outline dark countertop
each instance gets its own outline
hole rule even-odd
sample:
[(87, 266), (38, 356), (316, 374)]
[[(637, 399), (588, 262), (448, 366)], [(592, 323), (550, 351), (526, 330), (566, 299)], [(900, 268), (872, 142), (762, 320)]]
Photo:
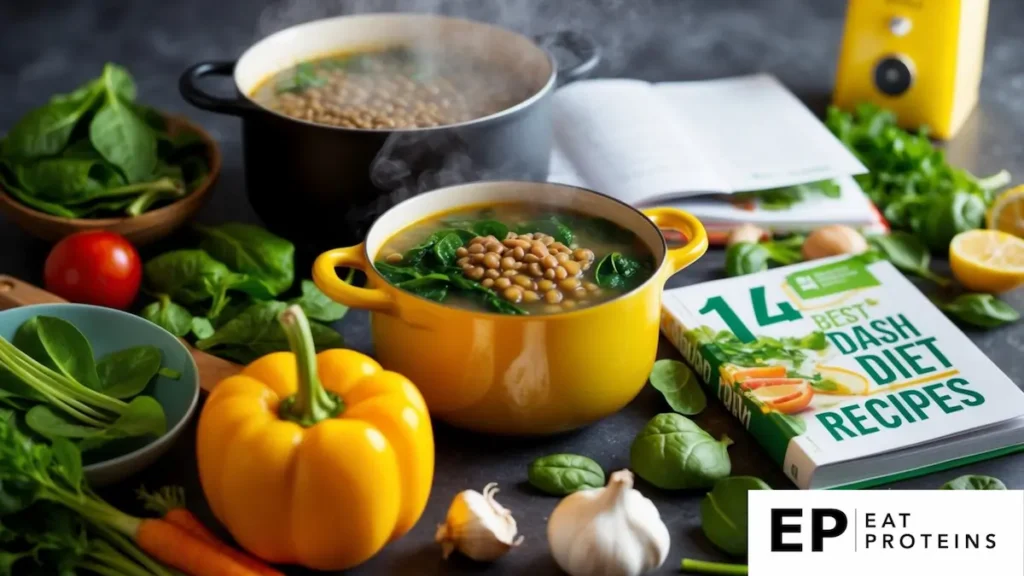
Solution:
[[(764, 71), (773, 73), (818, 112), (829, 102), (845, 3), (834, 0), (778, 0), (770, 2), (675, 0), (520, 0), (497, 2), (418, 0), (285, 1), (245, 0), (146, 2), (36, 0), (0, 3), (0, 85), (5, 86), (0, 113), (0, 132), (54, 92), (63, 92), (96, 75), (107, 60), (124, 64), (136, 75), (140, 101), (190, 117), (203, 124), (222, 145), (224, 168), (213, 198), (200, 214), (200, 221), (256, 220), (245, 199), (238, 121), (189, 108), (177, 94), (177, 77), (188, 65), (204, 59), (233, 59), (257, 38), (291, 24), (326, 15), (381, 9), (432, 9), (500, 23), (532, 34), (564, 26), (586, 29), (599, 39), (607, 55), (597, 74), (659, 80), (701, 79)], [(534, 457), (560, 451), (589, 455), (610, 471), (628, 466), (628, 446), (646, 419), (667, 409), (654, 391), (647, 389), (622, 412), (579, 432), (552, 438), (527, 440), (495, 439), (436, 425), (437, 464), (432, 497), (425, 513), (413, 532), (352, 573), (367, 574), (531, 573), (538, 576), (558, 572), (547, 550), (545, 525), (557, 499), (539, 495), (526, 485), (526, 467)], [(947, 147), (953, 161), (979, 175), (1007, 168), (1021, 181), (1024, 173), (1024, 5), (1019, 0), (992, 0), (981, 103), (958, 138)], [(512, 510), (526, 539), (522, 547), (489, 568), (457, 558), (444, 563), (432, 539), (453, 495), (464, 488), (480, 489), (490, 481), (500, 484), (499, 501)], [(662, 573), (674, 573), (682, 556), (725, 560), (702, 536), (699, 526), (699, 492), (662, 492), (640, 482), (639, 488), (656, 503), (672, 537), (672, 549)], [(159, 463), (138, 477), (103, 493), (124, 507), (135, 507), (130, 491), (138, 485), (186, 484), (192, 506), (207, 522), (213, 522), (198, 486), (193, 455), (194, 428)], [(730, 450), (735, 474), (757, 474), (778, 489), (790, 486), (764, 452), (716, 403), (695, 420), (714, 435), (726, 433), (737, 442)], [(11, 223), (0, 219), (0, 271), (39, 284), (48, 245), (25, 235)], [(997, 330), (968, 334), (1019, 385), (1024, 379), (1024, 323)], [(1024, 488), (1024, 454), (894, 484), (893, 488), (934, 489), (948, 479), (966, 472), (999, 476), (1012, 488)], [(716, 249), (669, 283), (669, 287), (709, 280), (721, 275), (723, 253)], [(371, 353), (366, 313), (352, 312), (339, 324), (350, 347)], [(1006, 297), (1017, 310), (1024, 310), (1024, 289)], [(662, 356), (678, 356), (662, 341)]]

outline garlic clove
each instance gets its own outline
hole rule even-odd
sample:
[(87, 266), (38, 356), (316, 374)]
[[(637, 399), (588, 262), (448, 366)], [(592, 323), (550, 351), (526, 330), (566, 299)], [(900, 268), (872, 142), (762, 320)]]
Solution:
[(456, 495), (448, 511), (445, 522), (439, 525), (435, 534), (435, 540), (442, 545), (442, 557), (446, 559), (455, 550), (474, 560), (485, 562), (496, 560), (513, 548), (521, 544), (523, 537), (517, 535), (517, 525), (509, 510), (500, 505), (493, 496), (499, 491), (496, 483), (489, 483), (482, 493), (472, 490), (466, 490)]
[(727, 246), (731, 246), (740, 242), (758, 243), (763, 238), (767, 236), (767, 232), (763, 229), (753, 224), (746, 223), (732, 229), (728, 237)]
[(633, 474), (626, 469), (612, 474), (606, 487), (575, 492), (562, 500), (551, 514), (548, 525), (548, 538), (553, 557), (558, 565), (571, 576), (588, 576), (594, 574), (636, 576), (656, 569), (664, 563), (670, 547), (670, 536), (654, 504), (633, 488)]
[(845, 254), (859, 254), (868, 250), (868, 244), (865, 238), (856, 230), (848, 226), (840, 225), (828, 225), (815, 230), (806, 238), (802, 247), (802, 254), (806, 260), (810, 260)]

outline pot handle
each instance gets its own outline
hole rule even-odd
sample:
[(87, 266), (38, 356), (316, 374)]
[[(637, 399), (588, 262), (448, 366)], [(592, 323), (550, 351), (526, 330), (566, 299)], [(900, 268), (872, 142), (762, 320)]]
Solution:
[[(538, 45), (551, 53), (553, 47), (571, 53), (578, 61), (575, 65), (563, 67), (559, 65), (557, 71), (558, 80), (559, 84), (565, 84), (589, 75), (601, 61), (601, 49), (590, 35), (580, 32), (569, 30), (562, 30), (538, 35), (534, 38)], [(555, 56), (556, 66), (558, 63)]]
[(392, 296), (386, 292), (378, 289), (360, 288), (349, 284), (337, 275), (336, 267), (354, 268), (367, 273), (371, 266), (365, 257), (365, 244), (327, 251), (318, 256), (313, 265), (312, 278), (317, 287), (330, 298), (352, 308), (389, 312), (393, 310), (394, 304)]
[(197, 108), (214, 112), (239, 116), (257, 109), (254, 105), (242, 97), (226, 98), (213, 95), (201, 89), (198, 85), (198, 80), (205, 76), (233, 76), (236, 61), (211, 61), (198, 63), (188, 68), (179, 79), (179, 91), (183, 98)]
[(687, 238), (687, 243), (681, 247), (667, 250), (666, 258), (670, 263), (671, 274), (675, 274), (690, 265), (704, 254), (708, 248), (708, 240), (706, 232), (701, 222), (690, 213), (672, 208), (651, 208), (643, 211), (659, 228), (677, 230)]

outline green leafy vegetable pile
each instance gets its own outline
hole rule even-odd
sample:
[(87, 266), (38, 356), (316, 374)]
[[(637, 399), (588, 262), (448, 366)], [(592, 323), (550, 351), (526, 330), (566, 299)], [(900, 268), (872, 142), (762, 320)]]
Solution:
[(741, 202), (754, 200), (758, 201), (758, 208), (762, 210), (774, 211), (787, 209), (809, 198), (820, 196), (835, 199), (840, 198), (841, 192), (840, 185), (831, 180), (819, 181), (778, 188), (747, 192), (736, 194), (731, 197)]
[(57, 216), (71, 218), (95, 218), (116, 215), (137, 216), (156, 206), (182, 198), (205, 181), (209, 170), (206, 146), (197, 133), (169, 132), (165, 118), (158, 112), (135, 102), (136, 87), (127, 70), (114, 64), (106, 64), (102, 75), (70, 93), (55, 96), (46, 104), (27, 113), (0, 142), (0, 186), (19, 201), (32, 208)]
[(946, 252), (951, 239), (958, 233), (981, 227), (985, 211), (995, 197), (995, 192), (1009, 183), (1010, 175), (1004, 171), (990, 177), (981, 179), (948, 164), (942, 151), (936, 148), (928, 138), (926, 129), (914, 135), (898, 127), (893, 113), (865, 103), (850, 114), (832, 106), (827, 112), (826, 125), (861, 161), (868, 169), (869, 173), (856, 176), (857, 181), (895, 229), (911, 231), (933, 252)]
[(294, 282), (294, 245), (258, 226), (239, 223), (228, 223), (218, 226), (196, 226), (201, 239), (198, 249), (182, 249), (164, 253), (146, 262), (144, 269), (144, 288), (156, 300), (141, 310), (140, 315), (179, 337), (191, 336), (197, 348), (230, 360), (247, 363), (270, 352), (289, 350), (288, 341), (277, 320), (277, 316), (288, 304), (299, 304), (310, 320), (313, 337), (318, 350), (342, 346), (341, 334), (323, 324), (338, 321), (348, 312), (346, 307), (331, 300), (309, 280), (301, 281), (301, 293), (288, 300), (276, 299), (291, 288)]
[(72, 324), (58, 317), (35, 316), (20, 326), (12, 342), (0, 337), (0, 403), (21, 414), (28, 429), (46, 439), (66, 438), (75, 441), (82, 452), (92, 450), (118, 439), (141, 437), (158, 437), (167, 430), (166, 418), (162, 407), (153, 397), (141, 394), (161, 369), (162, 360), (161, 351), (154, 346), (139, 346), (116, 351), (96, 361), (89, 340)]
[(142, 520), (127, 515), (99, 498), (85, 485), (80, 452), (65, 438), (55, 439), (52, 446), (34, 442), (16, 430), (13, 412), (0, 408), (0, 574), (54, 574), (67, 575), (85, 572), (99, 574), (116, 574), (128, 576), (172, 576), (174, 572), (145, 553), (129, 538)]

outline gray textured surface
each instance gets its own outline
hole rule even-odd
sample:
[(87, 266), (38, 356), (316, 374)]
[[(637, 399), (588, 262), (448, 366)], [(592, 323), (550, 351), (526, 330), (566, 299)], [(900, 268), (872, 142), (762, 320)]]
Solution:
[[(199, 60), (237, 57), (253, 40), (287, 25), (325, 15), (379, 9), (433, 9), (498, 22), (532, 34), (565, 26), (583, 29), (599, 38), (607, 57), (598, 74), (660, 80), (700, 79), (761, 71), (775, 73), (816, 111), (824, 109), (833, 81), (844, 2), (833, 0), (776, 0), (769, 2), (710, 0), (597, 0), (406, 2), (384, 0), (271, 3), (255, 0), (147, 2), (33, 0), (0, 2), (0, 131), (6, 130), (20, 115), (55, 92), (67, 90), (98, 73), (106, 60), (121, 62), (137, 76), (140, 100), (171, 112), (188, 115), (205, 125), (223, 146), (224, 169), (214, 197), (199, 216), (205, 222), (255, 219), (245, 200), (237, 120), (191, 110), (177, 95), (177, 75), (188, 65)], [(626, 410), (581, 432), (542, 440), (496, 440), (437, 426), (437, 469), (431, 501), (421, 521), (409, 535), (354, 572), (362, 574), (558, 573), (546, 549), (545, 522), (557, 500), (536, 494), (525, 485), (526, 465), (535, 457), (560, 450), (591, 455), (609, 471), (627, 466), (629, 442), (647, 419), (666, 408), (651, 390), (645, 390)], [(992, 0), (986, 64), (980, 106), (949, 150), (954, 161), (981, 175), (1006, 167), (1021, 181), (1024, 173), (1024, 4), (1020, 0)], [(439, 549), (432, 542), (434, 525), (441, 521), (451, 497), (461, 488), (480, 488), (493, 480), (503, 487), (498, 499), (514, 512), (525, 539), (523, 546), (490, 568), (461, 560), (439, 561)], [(639, 485), (656, 503), (672, 534), (672, 550), (662, 573), (674, 573), (681, 557), (722, 558), (699, 533), (698, 493), (670, 493)], [(107, 495), (127, 507), (134, 506), (129, 491), (141, 482), (153, 487), (170, 482), (188, 485), (191, 504), (207, 521), (211, 520), (196, 481), (190, 434), (152, 470)], [(788, 485), (760, 448), (714, 403), (696, 420), (714, 434), (727, 433), (738, 442), (730, 450), (736, 474), (758, 474), (779, 489)], [(38, 283), (48, 247), (0, 219), (0, 271)], [(1024, 378), (1024, 327), (1019, 325), (987, 333), (971, 332), (970, 337), (1019, 384)], [(1013, 488), (1024, 488), (1024, 454), (896, 484), (895, 488), (932, 488), (963, 472), (997, 475)], [(718, 277), (723, 254), (715, 249), (693, 267), (671, 281), (672, 287)], [(353, 311), (341, 325), (351, 346), (369, 352), (367, 315)], [(1018, 310), (1024, 309), (1024, 289), (1007, 297)], [(663, 344), (663, 356), (675, 354)]]

